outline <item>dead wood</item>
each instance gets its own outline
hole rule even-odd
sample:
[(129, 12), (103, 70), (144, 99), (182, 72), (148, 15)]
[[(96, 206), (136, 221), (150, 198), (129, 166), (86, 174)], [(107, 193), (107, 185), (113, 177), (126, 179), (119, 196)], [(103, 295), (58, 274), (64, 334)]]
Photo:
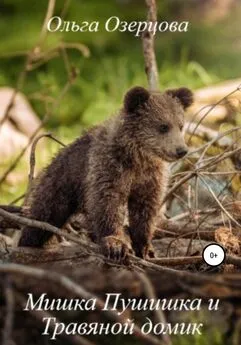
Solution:
[[(31, 267), (29, 267), (29, 274), (28, 285), (26, 282), (24, 268), (30, 265), (33, 267), (40, 267), (48, 270), (48, 276), (55, 272), (61, 274), (65, 274), (77, 283), (96, 294), (104, 295), (108, 291), (114, 291), (126, 295), (136, 293), (136, 296), (140, 296), (142, 292), (140, 285), (136, 282), (135, 275), (135, 267), (144, 268), (151, 280), (158, 296), (162, 295), (173, 296), (177, 293), (183, 292), (188, 293), (188, 286), (197, 289), (197, 296), (199, 291), (200, 296), (226, 298), (241, 297), (241, 273), (232, 274), (216, 273), (216, 275), (199, 274), (170, 269), (159, 266), (159, 263), (163, 264), (165, 260), (161, 259), (155, 259), (149, 262), (137, 259), (134, 264), (127, 267), (119, 266), (112, 262), (105, 261), (102, 256), (93, 254), (91, 256), (86, 253), (81, 252), (79, 247), (71, 247), (73, 248), (50, 249), (46, 250), (42, 249), (10, 249), (9, 253), (1, 254), (1, 259), (6, 263), (0, 265), (0, 271), (12, 273), (11, 276), (19, 291), (32, 291), (36, 293), (40, 291), (54, 293), (56, 287), (49, 285), (49, 279), (39, 281), (35, 276), (31, 276)], [(191, 265), (195, 268), (195, 264), (200, 263), (200, 257), (194, 257), (192, 261), (191, 258), (165, 258), (167, 263), (173, 260), (176, 264)], [(233, 263), (241, 266), (241, 258), (227, 257), (227, 263)], [(8, 260), (13, 263), (19, 263), (10, 265), (10, 270), (8, 270), (9, 264), (6, 264)], [(64, 293), (59, 286), (58, 291)], [(166, 283), (160, 285), (160, 281)]]
[[(158, 71), (155, 53), (154, 42), (154, 35), (153, 31), (146, 29), (143, 33), (142, 38), (143, 48), (143, 52), (145, 64), (145, 71), (147, 76), (149, 87), (152, 90), (156, 90), (158, 89), (159, 81)], [(157, 10), (156, 1), (154, 0), (146, 0), (147, 9), (148, 11), (147, 18), (147, 22), (150, 23), (154, 24), (157, 20)]]
[[(195, 99), (200, 102), (203, 103), (207, 103), (211, 104), (216, 102), (220, 100), (221, 99), (226, 97), (226, 95), (231, 93), (233, 94), (229, 96), (229, 98), (233, 99), (237, 99), (241, 100), (241, 95), (240, 91), (241, 79), (236, 79), (232, 80), (228, 80), (219, 84), (199, 89), (195, 91)], [(237, 93), (232, 93), (232, 91), (237, 89)]]

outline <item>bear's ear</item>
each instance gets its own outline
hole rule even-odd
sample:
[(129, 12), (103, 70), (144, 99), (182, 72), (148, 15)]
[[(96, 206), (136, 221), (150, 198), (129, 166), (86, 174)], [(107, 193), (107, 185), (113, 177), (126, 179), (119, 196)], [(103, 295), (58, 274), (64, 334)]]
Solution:
[(188, 108), (192, 104), (194, 100), (193, 98), (193, 94), (191, 90), (187, 88), (183, 87), (181, 87), (181, 88), (169, 90), (166, 91), (166, 93), (173, 97), (179, 98), (178, 99), (182, 105), (184, 109)]
[(124, 98), (124, 106), (125, 110), (127, 113), (131, 113), (135, 112), (138, 107), (138, 106), (142, 105), (147, 102), (150, 96), (150, 93), (146, 89), (142, 87), (137, 86), (135, 87), (134, 87), (127, 92)]

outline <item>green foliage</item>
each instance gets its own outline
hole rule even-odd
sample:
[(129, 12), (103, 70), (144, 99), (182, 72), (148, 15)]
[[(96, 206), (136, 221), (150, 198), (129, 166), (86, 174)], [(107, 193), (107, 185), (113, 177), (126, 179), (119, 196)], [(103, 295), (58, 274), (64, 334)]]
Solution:
[[(105, 119), (118, 111), (124, 94), (128, 88), (134, 85), (147, 85), (142, 52), (142, 43), (140, 37), (136, 37), (130, 32), (118, 32), (108, 33), (103, 28), (105, 21), (111, 16), (116, 15), (122, 20), (145, 20), (146, 16), (145, 2), (133, 0), (125, 1), (108, 0), (104, 2), (93, 0), (88, 2), (72, 1), (66, 13), (65, 20), (80, 22), (85, 21), (100, 21), (100, 30), (95, 33), (86, 33), (62, 32), (48, 33), (41, 48), (43, 53), (58, 47), (60, 42), (75, 42), (85, 44), (90, 50), (90, 58), (84, 57), (80, 51), (75, 49), (67, 49), (69, 64), (79, 71), (77, 79), (65, 96), (61, 98), (60, 106), (53, 112), (47, 126), (62, 140), (72, 141), (86, 126), (88, 127)], [(233, 48), (229, 49), (230, 36), (237, 35), (236, 20), (232, 25), (232, 30), (226, 30), (227, 24), (223, 23), (216, 25), (205, 25), (188, 15), (181, 20), (190, 20), (190, 30), (186, 33), (156, 33), (156, 53), (160, 76), (160, 88), (173, 87), (184, 85), (194, 89), (239, 74), (239, 55)], [(4, 0), (0, 5), (0, 30), (3, 34), (0, 43), (0, 87), (8, 85), (15, 88), (20, 71), (22, 71), (25, 59), (24, 53), (35, 46), (38, 41), (47, 6), (48, 1)], [(40, 119), (59, 96), (68, 78), (66, 67), (61, 53), (28, 73), (22, 89), (27, 96)], [(18, 183), (5, 184), (1, 193), (1, 202), (9, 202), (24, 191), (26, 186), (28, 165), (24, 162), (17, 168), (16, 173), (24, 174), (25, 178)], [(163, 1), (158, 0), (159, 20), (176, 21), (184, 7), (183, 2), (174, 1), (170, 4), (168, 0)], [(55, 144), (49, 142), (38, 158), (39, 169), (46, 165), (57, 148)], [(55, 15), (61, 15), (65, 1), (59, 0), (56, 3)], [(0, 175), (4, 172), (7, 166), (7, 162), (0, 162)], [(223, 36), (219, 38), (217, 34), (218, 30), (222, 30)]]
[[(14, 172), (10, 174), (6, 182), (0, 188), (0, 204), (7, 204), (11, 202), (26, 192), (27, 185), (28, 181), (29, 166), (29, 151), (24, 160), (23, 158), (14, 170)], [(44, 166), (45, 167), (57, 153), (61, 148), (61, 146), (53, 140), (46, 138), (39, 140), (36, 151), (36, 155), (35, 178)], [(73, 139), (78, 137), (81, 133), (81, 127), (77, 126), (66, 127), (68, 126), (61, 126), (56, 129), (52, 131), (53, 136), (60, 139), (62, 143), (66, 145), (73, 141)], [(0, 177), (6, 171), (12, 162), (14, 162), (16, 157), (13, 157), (9, 160), (4, 162), (0, 161)], [(22, 199), (18, 204), (20, 205), (22, 203)]]
[[(85, 20), (90, 21), (100, 21), (100, 30), (94, 33), (88, 32), (80, 33), (70, 32), (61, 32), (49, 33), (42, 47), (43, 53), (58, 46), (59, 42), (74, 42), (86, 44), (89, 48), (91, 53), (90, 58), (84, 58), (80, 52), (74, 49), (68, 50), (68, 54), (71, 65), (75, 66), (79, 71), (78, 79), (69, 92), (62, 101), (60, 107), (51, 118), (49, 125), (53, 127), (78, 123), (88, 126), (105, 118), (118, 109), (123, 95), (127, 88), (135, 84), (146, 85), (142, 53), (141, 39), (128, 32), (123, 33), (117, 31), (110, 33), (104, 30), (104, 23), (109, 17), (116, 15), (122, 20), (145, 20), (146, 14), (145, 4), (132, 0), (130, 2), (109, 0), (104, 3), (96, 0), (87, 3), (71, 1), (65, 19), (79, 23)], [(209, 84), (221, 79), (228, 73), (226, 69), (223, 74), (216, 65), (217, 54), (213, 47), (213, 41), (218, 48), (218, 61), (220, 65), (220, 55), (224, 50), (229, 58), (233, 57), (223, 39), (220, 45), (216, 33), (220, 27), (203, 25), (190, 17), (190, 30), (186, 33), (157, 33), (156, 38), (156, 53), (160, 71), (160, 84), (161, 88), (180, 85), (185, 85), (194, 88)], [(30, 2), (26, 0), (5, 0), (1, 6), (0, 30), (5, 33), (2, 37), (0, 44), (0, 85), (7, 85), (15, 86), (18, 75), (23, 67), (24, 59), (22, 53), (32, 48), (37, 42), (48, 2)], [(66, 68), (61, 54), (42, 65), (28, 74), (23, 90), (30, 100), (40, 117), (45, 113), (46, 104), (51, 105), (52, 100), (58, 96), (67, 79)], [(158, 1), (159, 20), (176, 20), (183, 6), (180, 2), (174, 2), (170, 5), (169, 1)], [(59, 0), (56, 6), (55, 15), (61, 15), (65, 1)], [(232, 71), (239, 70), (236, 54)], [(230, 36), (225, 34), (226, 40)]]

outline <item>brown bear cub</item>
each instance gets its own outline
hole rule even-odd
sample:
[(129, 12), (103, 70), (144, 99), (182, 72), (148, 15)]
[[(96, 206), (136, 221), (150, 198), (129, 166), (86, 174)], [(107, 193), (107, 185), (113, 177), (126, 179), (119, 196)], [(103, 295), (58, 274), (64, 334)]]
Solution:
[[(168, 180), (168, 163), (183, 157), (188, 152), (184, 140), (183, 128), (184, 122), (184, 110), (192, 104), (193, 100), (192, 92), (186, 88), (168, 90), (163, 93), (147, 91), (144, 87), (134, 87), (125, 95), (123, 108), (117, 116), (90, 130), (67, 147), (62, 150), (47, 168), (40, 178), (30, 197), (31, 202), (29, 214), (30, 218), (47, 222), (57, 227), (61, 228), (72, 214), (80, 212), (85, 214), (92, 239), (100, 244), (105, 255), (116, 260), (122, 260), (128, 251), (124, 240), (124, 220), (128, 217), (128, 227), (133, 249), (136, 255), (143, 258), (147, 256), (157, 217), (160, 213), (161, 203), (166, 191)], [(42, 247), (52, 236), (50, 232), (30, 227), (24, 227), (18, 246)]]

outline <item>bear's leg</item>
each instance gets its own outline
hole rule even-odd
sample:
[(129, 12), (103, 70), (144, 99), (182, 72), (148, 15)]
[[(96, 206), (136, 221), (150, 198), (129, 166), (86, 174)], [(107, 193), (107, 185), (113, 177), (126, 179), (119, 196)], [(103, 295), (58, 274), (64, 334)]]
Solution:
[(96, 236), (96, 240), (101, 246), (102, 251), (105, 256), (109, 258), (118, 262), (124, 260), (128, 252), (128, 244), (125, 239), (124, 232), (124, 205), (118, 204), (114, 197), (110, 199), (104, 198), (106, 203), (104, 204), (99, 202), (99, 204), (95, 211), (93, 209), (91, 216), (91, 222), (93, 231)]
[(92, 179), (91, 183), (87, 191), (86, 204), (86, 208), (89, 226), (90, 226), (94, 241), (100, 244), (102, 251), (105, 256), (118, 262), (124, 260), (129, 250), (130, 245), (126, 239), (124, 232), (124, 223), (127, 210), (127, 204), (129, 189), (128, 191), (127, 184), (123, 180), (119, 180), (115, 173), (114, 173), (109, 176), (105, 173), (104, 180), (95, 175), (95, 179)]
[[(58, 201), (57, 197), (54, 205), (46, 202), (42, 199), (40, 203), (37, 198), (34, 202), (30, 211), (31, 218), (35, 220), (46, 222), (56, 227), (61, 228), (64, 224), (68, 218), (71, 213), (71, 211), (67, 204), (62, 203), (62, 204)], [(18, 246), (33, 247), (42, 247), (52, 238), (53, 234), (51, 232), (33, 227), (28, 226), (23, 228), (21, 236), (19, 241)]]
[(132, 242), (132, 245), (136, 255), (142, 258), (150, 257), (154, 257), (154, 250), (151, 243), (152, 237), (155, 230), (157, 216), (160, 209), (160, 198), (158, 185), (151, 181), (150, 181), (144, 185), (135, 186), (134, 190), (132, 190), (128, 203), (129, 217), (129, 231)]
[[(65, 223), (71, 214), (73, 214), (76, 210), (76, 203), (71, 202), (71, 198), (65, 191), (63, 188), (56, 188), (56, 184), (48, 185), (45, 178), (43, 178), (36, 190), (34, 197), (31, 203), (30, 209), (28, 212), (28, 217), (32, 219), (48, 223), (56, 227), (61, 228)], [(36, 228), (36, 227), (27, 226), (23, 228), (21, 236), (19, 241), (18, 246), (33, 247), (43, 247), (52, 237), (54, 234), (48, 231)]]

